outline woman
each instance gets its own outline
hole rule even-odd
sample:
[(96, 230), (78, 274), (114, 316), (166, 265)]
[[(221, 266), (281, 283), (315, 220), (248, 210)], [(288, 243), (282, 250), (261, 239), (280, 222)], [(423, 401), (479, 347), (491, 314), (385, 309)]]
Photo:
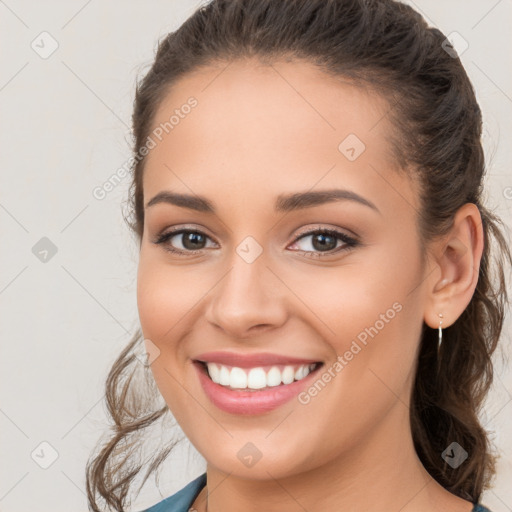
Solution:
[[(147, 461), (140, 462), (140, 445), (151, 426), (172, 416), (207, 462), (206, 472), (174, 495), (151, 507), (148, 511), (350, 511), (453, 512), (488, 511), (478, 500), (495, 472), (495, 457), (477, 415), (492, 381), (492, 356), (500, 337), (507, 298), (503, 269), (511, 258), (497, 218), (481, 204), (484, 156), (481, 144), (481, 114), (470, 82), (453, 48), (410, 7), (391, 0), (214, 0), (201, 8), (160, 43), (153, 66), (137, 87), (133, 116), (134, 150), (130, 224), (140, 243), (137, 296), (141, 328), (113, 366), (107, 382), (107, 400), (116, 431), (86, 467), (90, 509), (100, 511), (97, 494), (114, 510), (124, 510), (133, 479), (147, 465), (142, 484), (170, 453), (172, 442)], [(496, 254), (497, 282), (492, 281), (491, 240)]]

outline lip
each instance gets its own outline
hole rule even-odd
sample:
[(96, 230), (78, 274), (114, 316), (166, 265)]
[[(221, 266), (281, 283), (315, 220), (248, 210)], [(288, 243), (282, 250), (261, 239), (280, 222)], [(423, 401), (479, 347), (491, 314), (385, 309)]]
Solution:
[(317, 359), (304, 359), (288, 356), (270, 353), (262, 353), (246, 354), (224, 351), (215, 351), (201, 354), (193, 359), (203, 362), (212, 362), (226, 365), (227, 366), (234, 366), (242, 368), (251, 368), (261, 366), (284, 365), (299, 365), (323, 362)]
[[(224, 411), (232, 414), (243, 415), (253, 415), (266, 413), (275, 409), (291, 400), (312, 383), (324, 365), (322, 364), (302, 379), (285, 385), (282, 384), (266, 390), (256, 390), (252, 391), (234, 390), (216, 383), (211, 380), (203, 363), (194, 360), (193, 365), (197, 372), (202, 387), (206, 395), (215, 406)], [(287, 361), (291, 361), (288, 357)]]

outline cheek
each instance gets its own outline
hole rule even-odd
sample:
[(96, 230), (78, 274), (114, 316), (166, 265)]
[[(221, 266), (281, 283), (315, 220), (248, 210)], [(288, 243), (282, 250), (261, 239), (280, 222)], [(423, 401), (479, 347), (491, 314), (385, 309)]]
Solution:
[(345, 344), (369, 327), (377, 322), (378, 328), (382, 326), (381, 315), (386, 326), (397, 323), (398, 316), (397, 310), (403, 308), (413, 297), (410, 293), (421, 279), (418, 268), (413, 257), (400, 261), (393, 256), (380, 253), (370, 259), (365, 257), (353, 261), (348, 265), (330, 269), (318, 267), (310, 269), (306, 272), (288, 271), (283, 279), (307, 308), (302, 307), (297, 303), (301, 310), (327, 339), (332, 341), (336, 348), (343, 349)]
[(351, 366), (358, 369), (352, 374), (357, 377), (367, 367), (384, 368), (393, 382), (393, 367), (401, 366), (400, 376), (406, 376), (413, 362), (422, 323), (422, 309), (420, 287), (422, 272), (419, 255), (413, 242), (405, 239), (374, 246), (347, 259), (347, 264), (336, 268), (312, 267), (306, 272), (288, 271), (285, 280), (306, 305), (309, 321), (324, 338), (339, 356), (346, 354)]
[(141, 253), (137, 277), (137, 304), (143, 335), (158, 344), (173, 333), (176, 326), (196, 304), (200, 295), (194, 284), (192, 276), (181, 268), (173, 268), (160, 262), (155, 258)]
[(141, 328), (146, 342), (146, 351), (156, 354), (150, 368), (162, 396), (178, 421), (187, 424), (187, 416), (182, 404), (188, 403), (186, 394), (173, 376), (178, 375), (183, 365), (182, 340), (186, 340), (186, 332), (190, 332), (190, 325), (193, 320), (193, 309), (204, 294), (191, 283), (191, 279), (183, 267), (174, 268), (164, 263), (155, 255), (141, 251), (137, 276), (137, 304)]

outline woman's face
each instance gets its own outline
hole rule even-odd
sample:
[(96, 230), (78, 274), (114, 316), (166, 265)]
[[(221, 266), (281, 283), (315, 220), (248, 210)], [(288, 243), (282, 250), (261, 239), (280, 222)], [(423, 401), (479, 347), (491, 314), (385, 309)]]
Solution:
[[(325, 465), (408, 437), (409, 427), (409, 397), (424, 313), (427, 269), (422, 267), (417, 227), (418, 191), (413, 183), (395, 171), (388, 137), (392, 129), (386, 115), (390, 107), (377, 95), (327, 77), (307, 63), (285, 62), (268, 67), (247, 61), (201, 70), (177, 82), (161, 105), (154, 122), (143, 182), (145, 206), (158, 194), (169, 193), (146, 207), (138, 276), (138, 305), (141, 324), (155, 380), (170, 409), (189, 439), (210, 464), (225, 472), (256, 479), (287, 476)], [(295, 384), (270, 385), (258, 369), (250, 376), (250, 368), (263, 366), (264, 376), (274, 364), (267, 358), (240, 368), (224, 355), (276, 354), (285, 357), (272, 375), (286, 379), (284, 365), (298, 369), (292, 358), (324, 364)], [(239, 392), (208, 380), (213, 400), (203, 387), (204, 374), (196, 360), (211, 352), (223, 352), (224, 367), (216, 369), (232, 386), (244, 385), (240, 370), (255, 387), (266, 384), (267, 391)], [(318, 193), (340, 191), (337, 200)], [(171, 193), (191, 198), (171, 201)], [(161, 243), (154, 243), (163, 235), (170, 235)], [(170, 234), (185, 228), (189, 233)], [(197, 199), (200, 195), (212, 209)], [(284, 396), (282, 404), (273, 399)]]

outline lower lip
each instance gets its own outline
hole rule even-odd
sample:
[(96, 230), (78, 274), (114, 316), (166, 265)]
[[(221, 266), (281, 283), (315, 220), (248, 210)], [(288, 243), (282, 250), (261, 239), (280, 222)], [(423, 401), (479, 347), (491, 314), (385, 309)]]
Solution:
[(194, 362), (194, 366), (197, 370), (200, 382), (206, 394), (214, 405), (224, 411), (229, 413), (251, 415), (264, 413), (273, 410), (289, 401), (299, 394), (304, 388), (308, 386), (322, 367), (322, 365), (311, 372), (304, 378), (286, 385), (282, 385), (276, 386), (271, 389), (259, 391), (250, 391), (234, 390), (213, 382), (206, 373), (206, 369), (198, 362)]

